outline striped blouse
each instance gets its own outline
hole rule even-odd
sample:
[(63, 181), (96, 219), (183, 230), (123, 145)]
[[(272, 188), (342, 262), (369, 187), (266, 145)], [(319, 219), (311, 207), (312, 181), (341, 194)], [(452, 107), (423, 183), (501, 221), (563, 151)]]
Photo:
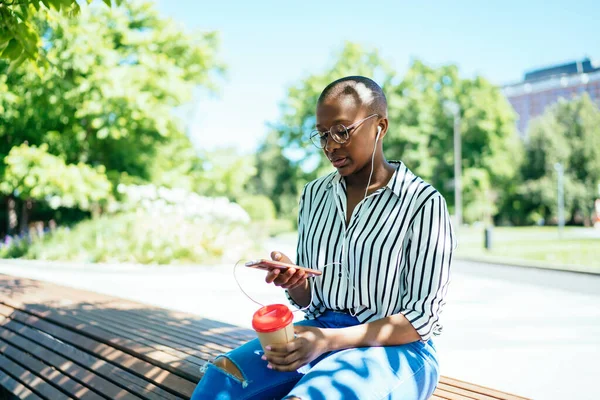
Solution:
[[(439, 316), (443, 308), (450, 278), (450, 265), (456, 242), (444, 198), (431, 186), (415, 175), (402, 162), (393, 162), (397, 167), (388, 184), (368, 196), (355, 207), (348, 226), (346, 226), (346, 181), (336, 172), (308, 183), (302, 192), (299, 209), (298, 226), (297, 265), (320, 270), (324, 273), (314, 279), (315, 292), (306, 313), (306, 319), (316, 318), (326, 310), (338, 310), (352, 312), (363, 324), (398, 313), (404, 314), (424, 341), (441, 332)], [(299, 307), (288, 294), (288, 300)]]

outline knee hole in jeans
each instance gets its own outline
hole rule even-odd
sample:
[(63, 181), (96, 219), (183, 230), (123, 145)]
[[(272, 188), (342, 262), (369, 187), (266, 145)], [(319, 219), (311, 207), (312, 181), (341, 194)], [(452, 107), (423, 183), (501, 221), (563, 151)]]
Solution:
[(223, 356), (217, 358), (213, 363), (213, 365), (237, 379), (241, 382), (245, 381), (245, 377), (240, 370), (228, 357)]

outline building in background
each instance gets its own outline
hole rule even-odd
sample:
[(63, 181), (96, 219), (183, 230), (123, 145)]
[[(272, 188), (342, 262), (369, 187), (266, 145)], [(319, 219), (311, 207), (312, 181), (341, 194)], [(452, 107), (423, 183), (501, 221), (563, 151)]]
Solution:
[(524, 137), (531, 119), (542, 114), (549, 105), (557, 102), (559, 98), (569, 99), (587, 92), (591, 99), (600, 104), (600, 64), (593, 63), (589, 58), (580, 61), (572, 62), (531, 71), (526, 73), (523, 82), (507, 85), (502, 88), (503, 92), (517, 113), (518, 117), (517, 127), (520, 135)]

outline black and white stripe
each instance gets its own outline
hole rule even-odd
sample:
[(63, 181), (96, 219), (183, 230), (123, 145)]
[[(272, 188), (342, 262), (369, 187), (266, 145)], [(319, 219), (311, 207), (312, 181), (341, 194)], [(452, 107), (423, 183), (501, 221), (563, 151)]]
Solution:
[(434, 188), (415, 175), (402, 162), (397, 162), (397, 169), (386, 186), (371, 194), (357, 205), (347, 227), (345, 222), (346, 208), (346, 188), (344, 179), (336, 172), (306, 184), (302, 193), (299, 210), (299, 236), (296, 261), (298, 265), (324, 271), (320, 277), (315, 278), (313, 300), (307, 311), (307, 318), (315, 318), (327, 309), (351, 311), (363, 323), (399, 313), (404, 314), (425, 341), (442, 330), (439, 320), (450, 278), (449, 271), (453, 252), (456, 242), (445, 201)]

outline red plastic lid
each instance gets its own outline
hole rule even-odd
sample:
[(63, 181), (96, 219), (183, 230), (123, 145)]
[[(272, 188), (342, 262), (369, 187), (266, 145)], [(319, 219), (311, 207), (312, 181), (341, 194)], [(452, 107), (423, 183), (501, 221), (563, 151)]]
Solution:
[(253, 316), (252, 325), (255, 331), (263, 333), (273, 332), (283, 328), (292, 322), (293, 318), (293, 314), (287, 306), (282, 304), (272, 304), (263, 307), (256, 311)]

